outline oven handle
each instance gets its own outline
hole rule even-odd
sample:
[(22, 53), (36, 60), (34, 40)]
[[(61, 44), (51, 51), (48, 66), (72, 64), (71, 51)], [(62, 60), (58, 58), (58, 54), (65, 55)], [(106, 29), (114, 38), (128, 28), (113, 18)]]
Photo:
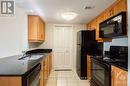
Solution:
[(95, 63), (100, 65), (100, 66), (104, 68), (105, 66), (105, 70), (107, 66), (107, 68), (111, 68), (111, 67), (109, 63), (108, 64), (104, 62), (101, 62), (95, 59), (92, 59), (92, 63), (94, 60)]

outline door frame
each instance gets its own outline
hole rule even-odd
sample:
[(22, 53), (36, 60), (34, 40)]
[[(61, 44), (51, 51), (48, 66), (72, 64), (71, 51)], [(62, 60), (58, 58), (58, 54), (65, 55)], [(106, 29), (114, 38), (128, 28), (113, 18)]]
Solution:
[[(72, 34), (73, 32), (72, 37), (73, 40), (72, 41), (74, 41), (74, 26), (71, 24), (54, 24), (53, 33), (53, 50), (54, 48), (54, 36), (55, 38), (54, 33), (55, 33), (54, 30), (56, 27), (72, 27)], [(72, 52), (71, 56), (72, 60), (71, 58), (72, 62), (71, 60), (72, 63), (71, 66), (71, 70), (74, 70), (74, 51), (73, 53), (74, 49), (74, 45), (73, 44), (75, 43), (72, 42), (72, 49), (71, 54)], [(54, 55), (55, 50), (53, 53), (53, 58), (55, 58)], [(55, 69), (57, 68), (53, 67), (55, 71)], [(54, 67), (54, 62), (53, 65)], [(54, 60), (53, 59), (53, 61), (54, 61)]]

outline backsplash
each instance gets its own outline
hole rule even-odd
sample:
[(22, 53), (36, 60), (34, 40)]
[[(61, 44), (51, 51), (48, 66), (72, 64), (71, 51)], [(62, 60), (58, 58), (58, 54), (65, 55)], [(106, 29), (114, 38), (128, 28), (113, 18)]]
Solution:
[(110, 46), (128, 46), (128, 38), (119, 38), (117, 39), (113, 39), (112, 42), (104, 42), (104, 51), (109, 51)]

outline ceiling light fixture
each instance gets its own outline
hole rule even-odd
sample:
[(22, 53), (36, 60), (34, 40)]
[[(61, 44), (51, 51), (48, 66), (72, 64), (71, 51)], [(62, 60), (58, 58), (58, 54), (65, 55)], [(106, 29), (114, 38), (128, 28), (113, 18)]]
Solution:
[(75, 18), (77, 18), (75, 17), (79, 14), (72, 12), (65, 12), (61, 15), (62, 17), (62, 18), (68, 21), (73, 20)]

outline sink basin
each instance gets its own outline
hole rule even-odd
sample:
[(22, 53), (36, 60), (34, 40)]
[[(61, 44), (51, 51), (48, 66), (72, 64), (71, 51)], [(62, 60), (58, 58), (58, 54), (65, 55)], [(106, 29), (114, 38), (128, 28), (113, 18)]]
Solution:
[(42, 58), (44, 55), (31, 55), (31, 57), (29, 57), (29, 60), (34, 60)]
[(17, 60), (36, 60), (41, 58), (45, 55), (39, 55), (35, 54), (37, 55), (32, 55), (21, 57)]

